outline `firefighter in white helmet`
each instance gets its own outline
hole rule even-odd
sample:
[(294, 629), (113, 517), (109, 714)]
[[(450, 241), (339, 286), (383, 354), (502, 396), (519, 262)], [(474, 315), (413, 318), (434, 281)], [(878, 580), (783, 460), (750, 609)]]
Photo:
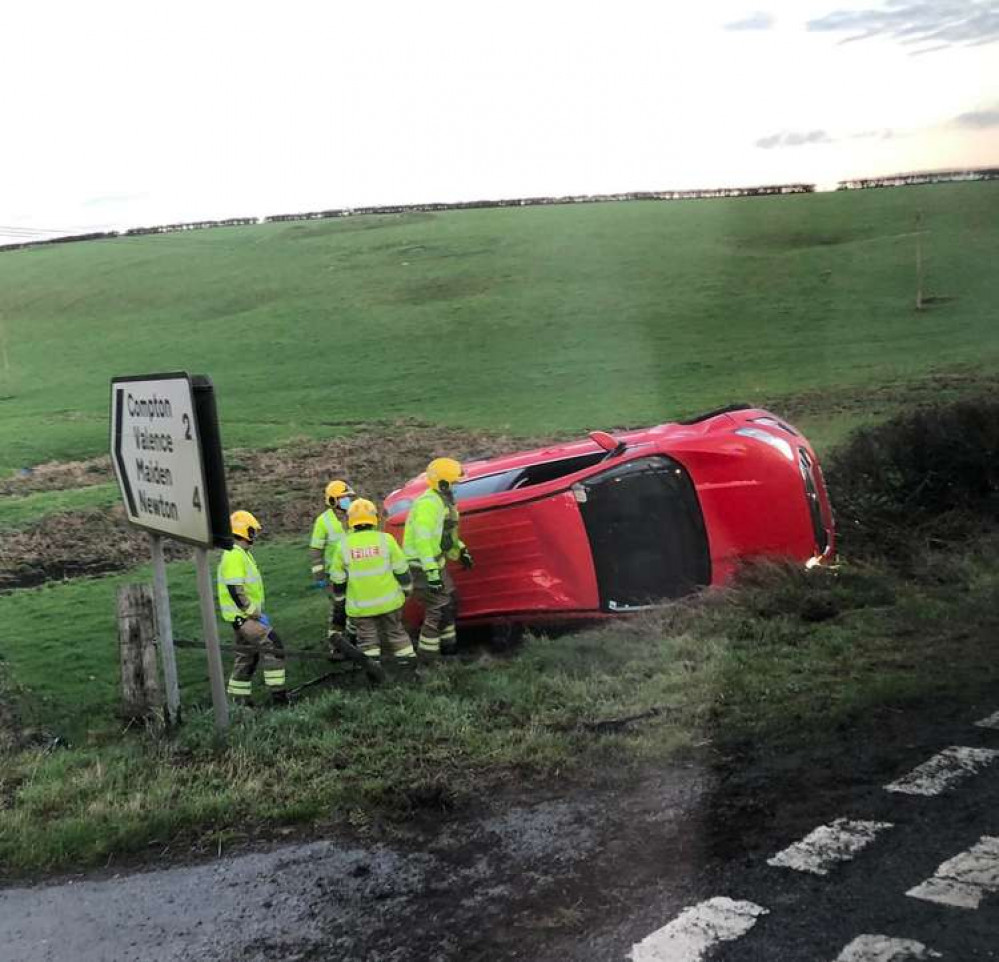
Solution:
[(233, 626), (237, 650), (228, 684), (228, 694), (238, 702), (249, 703), (252, 691), (252, 679), (258, 665), (262, 661), (264, 683), (273, 703), (287, 704), (286, 673), (283, 645), (264, 611), (264, 587), (260, 572), (250, 550), (262, 528), (261, 524), (249, 511), (238, 510), (231, 514), (230, 523), (234, 543), (233, 547), (223, 552), (217, 571), (217, 589), (222, 618)]
[(427, 656), (451, 653), (456, 647), (455, 613), (456, 609), (455, 587), (445, 565), (448, 560), (459, 561), (467, 570), (473, 567), (472, 557), (459, 535), (459, 513), (455, 503), (454, 486), (465, 477), (460, 461), (445, 457), (432, 460), (426, 469), (427, 491), (415, 500), (408, 515), (404, 530), (403, 549), (414, 580), (414, 595), (424, 604), (425, 614), (418, 641), (420, 654)]

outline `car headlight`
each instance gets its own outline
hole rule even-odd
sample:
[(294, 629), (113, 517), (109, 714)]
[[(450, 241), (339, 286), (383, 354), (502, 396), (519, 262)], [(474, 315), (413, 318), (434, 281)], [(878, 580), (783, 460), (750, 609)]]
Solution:
[(735, 433), (745, 437), (750, 437), (767, 444), (776, 449), (788, 460), (794, 462), (794, 452), (789, 442), (766, 431), (758, 428), (750, 427), (742, 427), (735, 430)]

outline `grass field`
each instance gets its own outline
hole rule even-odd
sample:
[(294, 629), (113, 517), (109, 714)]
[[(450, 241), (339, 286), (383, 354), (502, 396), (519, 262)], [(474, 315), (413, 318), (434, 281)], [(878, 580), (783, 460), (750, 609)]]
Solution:
[[(220, 749), (213, 738), (210, 711), (195, 712), (173, 739), (99, 729), (77, 733), (69, 748), (38, 748), (8, 755), (0, 775), (0, 874), (106, 863), (111, 857), (204, 851), (301, 823), (359, 828), (475, 803), (484, 793), (596, 777), (620, 777), (637, 764), (668, 762), (689, 753), (737, 751), (744, 744), (771, 751), (798, 750), (827, 733), (931, 704), (990, 704), (998, 678), (991, 643), (999, 624), (999, 541), (994, 537), (964, 546), (958, 554), (927, 559), (928, 578), (911, 584), (886, 571), (861, 567), (837, 573), (765, 570), (736, 595), (717, 594), (582, 634), (531, 641), (509, 660), (482, 655), (370, 693), (356, 684), (318, 693), (286, 711), (236, 714), (228, 748)], [(107, 712), (113, 701), (113, 659), (80, 633), (69, 632), (71, 656), (58, 652), (62, 678), (79, 672), (65, 692)], [(1, 600), (4, 622), (27, 628), (41, 618), (72, 619), (94, 582), (52, 588), (61, 605), (37, 589)], [(21, 658), (15, 667), (45, 692), (45, 651), (33, 669)], [(177, 598), (181, 626), (193, 620), (193, 600), (182, 592)], [(304, 601), (285, 620), (305, 619), (309, 605)], [(183, 674), (192, 681), (199, 667), (186, 661)]]
[[(226, 445), (253, 449), (337, 434), (361, 446), (369, 421), (395, 455), (379, 467), (361, 459), (386, 484), (436, 436), (458, 444), (456, 427), (541, 436), (593, 427), (656, 422), (737, 400), (771, 403), (805, 427), (822, 454), (858, 424), (925, 402), (996, 393), (998, 368), (999, 184), (988, 183), (780, 198), (462, 212), (276, 225), (72, 245), (0, 255), (0, 320), (10, 364), (0, 378), (0, 536), (75, 518), (77, 540), (110, 530), (116, 490), (93, 464), (35, 471), (26, 482), (2, 477), (22, 467), (101, 455), (107, 448), (107, 379), (118, 373), (186, 369), (214, 376)], [(569, 638), (532, 640), (513, 660), (484, 657), (372, 695), (354, 680), (280, 715), (239, 716), (227, 751), (213, 742), (203, 652), (178, 652), (188, 724), (172, 739), (125, 731), (115, 712), (119, 694), (113, 596), (120, 582), (150, 579), (147, 568), (0, 594), (0, 874), (102, 862), (112, 853), (139, 852), (298, 822), (402, 815), (519, 780), (668, 757), (706, 740), (799, 738), (876, 710), (956, 694), (969, 700), (996, 681), (985, 640), (997, 630), (999, 543), (968, 542), (913, 584), (889, 570), (848, 569), (834, 582), (786, 576), (732, 600)], [(308, 587), (308, 557), (303, 536), (267, 537), (258, 549), (276, 625), (292, 646), (322, 648), (326, 601)], [(322, 457), (298, 443), (261, 459), (263, 514), (294, 517), (311, 506)], [(201, 637), (190, 561), (169, 565), (176, 635)], [(925, 212), (930, 310), (914, 311), (914, 211)], [(651, 710), (649, 724), (604, 731), (602, 721)], [(230, 483), (246, 486), (248, 455), (230, 456)], [(324, 670), (316, 662), (292, 665), (293, 684)], [(401, 414), (418, 418), (403, 459)], [(4, 729), (28, 733), (17, 751), (3, 741)], [(392, 741), (411, 726), (428, 737)], [(955, 670), (938, 672), (941, 649)]]
[[(0, 255), (0, 310), (10, 367), (0, 371), (0, 471), (106, 450), (108, 379), (114, 374), (185, 369), (215, 378), (226, 444), (252, 447), (335, 431), (337, 424), (414, 415), (426, 421), (510, 430), (520, 434), (655, 422), (735, 400), (761, 401), (808, 392), (835, 393), (965, 363), (994, 367), (999, 357), (999, 271), (999, 184), (983, 183), (756, 199), (591, 205), (386, 216), (217, 230), (50, 247)], [(919, 314), (914, 309), (914, 216), (923, 210), (927, 226), (927, 293), (950, 298)], [(820, 410), (809, 417), (823, 431)]]

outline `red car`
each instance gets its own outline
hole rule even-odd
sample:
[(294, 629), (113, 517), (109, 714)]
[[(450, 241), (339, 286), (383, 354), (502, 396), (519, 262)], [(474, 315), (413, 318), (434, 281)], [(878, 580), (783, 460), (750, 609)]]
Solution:
[[(736, 405), (685, 421), (615, 435), (592, 431), (588, 439), (493, 459), (465, 462), (466, 480), (454, 487), (461, 512), (461, 535), (476, 561), (471, 572), (453, 566), (459, 594), (459, 626), (564, 622), (635, 610), (657, 601), (682, 596), (702, 586), (724, 584), (742, 559), (764, 557), (787, 558), (814, 565), (833, 558), (834, 523), (818, 460), (806, 438), (792, 426), (765, 410)], [(422, 475), (386, 498), (387, 529), (401, 542), (407, 510), (427, 485)]]

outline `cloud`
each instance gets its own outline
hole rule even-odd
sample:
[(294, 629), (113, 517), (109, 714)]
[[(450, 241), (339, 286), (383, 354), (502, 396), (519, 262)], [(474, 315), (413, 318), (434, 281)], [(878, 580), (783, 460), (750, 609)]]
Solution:
[(775, 19), (773, 15), (767, 12), (757, 11), (740, 20), (735, 21), (725, 24), (723, 29), (730, 31), (749, 31), (766, 30), (772, 28), (775, 23)]
[(890, 128), (880, 128), (882, 129), (867, 130), (858, 132), (851, 135), (851, 139), (869, 139), (886, 140), (893, 139), (898, 136), (898, 132)]
[(953, 125), (961, 128), (978, 130), (995, 127), (999, 127), (999, 103), (996, 106), (989, 108), (962, 113), (952, 121)]
[(755, 142), (756, 147), (766, 149), (803, 146), (812, 144), (831, 143), (831, 139), (825, 130), (813, 130), (811, 131), (785, 131), (762, 137)]
[(844, 33), (842, 43), (861, 41), (876, 37), (886, 37), (911, 48), (914, 54), (929, 53), (953, 46), (976, 46), (999, 41), (999, 0), (890, 0), (885, 0), (882, 6), (874, 8), (838, 10), (807, 22), (806, 29), (815, 32)]

